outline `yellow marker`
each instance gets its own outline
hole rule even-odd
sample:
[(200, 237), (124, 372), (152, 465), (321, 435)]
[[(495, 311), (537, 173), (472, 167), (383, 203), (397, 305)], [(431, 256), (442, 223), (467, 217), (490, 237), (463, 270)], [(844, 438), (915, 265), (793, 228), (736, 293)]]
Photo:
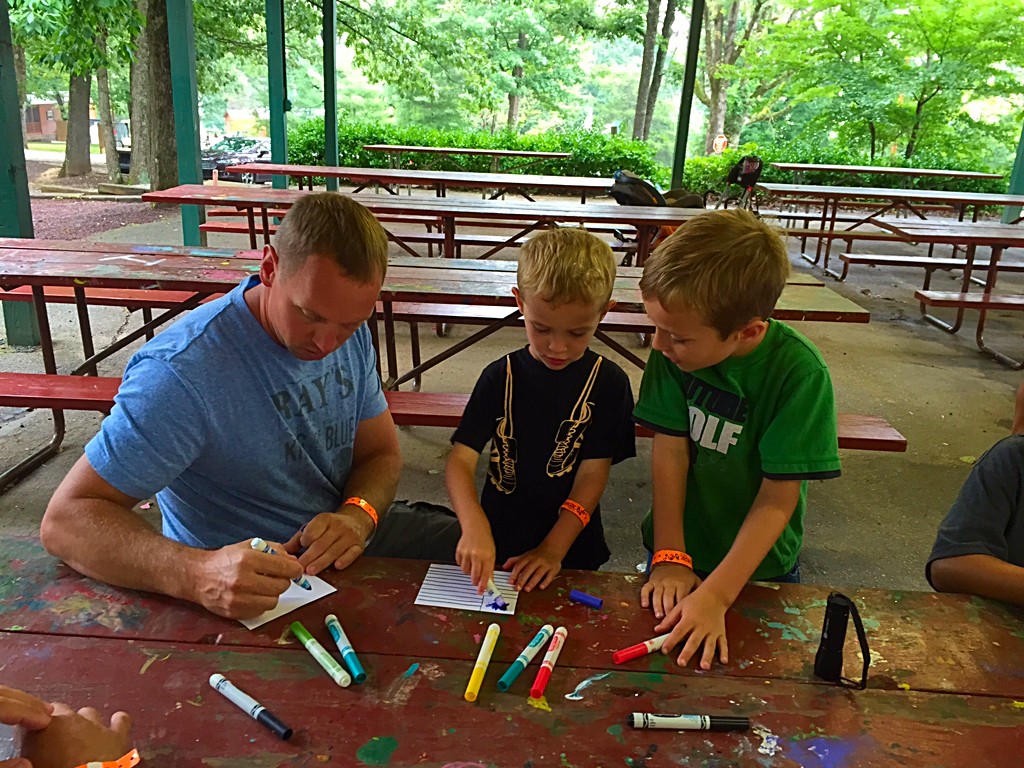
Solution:
[(464, 695), (465, 701), (472, 702), (476, 700), (500, 632), (500, 626), (496, 623), (492, 623), (488, 628), (487, 632), (481, 644), (480, 650)]

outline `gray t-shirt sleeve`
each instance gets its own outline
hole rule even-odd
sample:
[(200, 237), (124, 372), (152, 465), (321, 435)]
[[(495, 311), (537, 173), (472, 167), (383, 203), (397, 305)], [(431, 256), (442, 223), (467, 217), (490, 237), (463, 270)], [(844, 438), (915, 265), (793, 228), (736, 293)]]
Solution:
[(1012, 436), (999, 441), (981, 457), (972, 470), (952, 507), (940, 526), (934, 546), (926, 566), (926, 576), (931, 584), (931, 564), (937, 560), (975, 554), (989, 555), (1017, 565), (1024, 564), (1024, 516), (1022, 510), (1024, 479), (1024, 436)]

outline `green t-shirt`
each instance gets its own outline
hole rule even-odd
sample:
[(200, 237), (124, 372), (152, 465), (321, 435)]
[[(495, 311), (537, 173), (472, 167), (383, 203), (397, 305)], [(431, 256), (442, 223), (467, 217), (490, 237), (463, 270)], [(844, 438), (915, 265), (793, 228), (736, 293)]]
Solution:
[[(763, 478), (802, 481), (799, 501), (789, 523), (751, 578), (775, 578), (791, 571), (801, 549), (806, 498), (806, 480), (839, 477), (840, 471), (834, 398), (829, 371), (819, 352), (807, 339), (782, 322), (773, 320), (759, 346), (746, 356), (728, 358), (715, 366), (689, 373), (681, 371), (656, 350), (650, 353), (634, 414), (635, 421), (662, 434), (691, 437), (691, 453), (684, 512), (685, 543), (696, 570), (710, 572), (725, 558), (759, 491)], [(644, 545), (653, 550), (653, 519), (649, 511), (642, 525)]]

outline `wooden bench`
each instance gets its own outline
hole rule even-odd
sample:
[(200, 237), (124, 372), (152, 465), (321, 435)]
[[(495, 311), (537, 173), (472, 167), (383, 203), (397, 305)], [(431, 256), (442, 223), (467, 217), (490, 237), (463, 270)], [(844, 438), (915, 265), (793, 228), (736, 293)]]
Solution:
[[(920, 303), (922, 317), (928, 322), (949, 333), (956, 333), (962, 324), (965, 310), (979, 310), (979, 315), (976, 330), (976, 342), (979, 349), (1013, 370), (1024, 370), (1024, 361), (1015, 359), (988, 346), (984, 339), (987, 311), (1024, 311), (1024, 295), (1004, 295), (989, 293), (973, 293), (918, 290), (914, 294)], [(940, 308), (953, 308), (958, 311), (954, 323), (949, 323), (928, 313), (925, 308), (929, 306)]]
[[(844, 263), (843, 271), (837, 276), (840, 281), (846, 279), (850, 265), (866, 265), (884, 267), (897, 267), (920, 268), (925, 270), (925, 279), (921, 290), (928, 290), (933, 272), (939, 270), (963, 269), (967, 264), (965, 259), (946, 257), (933, 257), (921, 256), (841, 253), (838, 258)], [(1017, 263), (1000, 261), (997, 266), (998, 271), (1019, 273), (1024, 271), (1024, 263)], [(987, 271), (991, 264), (987, 261), (975, 261), (971, 267), (980, 272)]]
[[(118, 378), (36, 374), (0, 373), (0, 407), (43, 408), (61, 410), (88, 410), (109, 413), (120, 382)], [(385, 395), (395, 423), (402, 426), (457, 427), (469, 398), (468, 394), (387, 391)], [(839, 448), (891, 452), (905, 452), (906, 438), (880, 417), (860, 415), (838, 414)], [(653, 434), (644, 427), (637, 426), (637, 436), (650, 438)]]

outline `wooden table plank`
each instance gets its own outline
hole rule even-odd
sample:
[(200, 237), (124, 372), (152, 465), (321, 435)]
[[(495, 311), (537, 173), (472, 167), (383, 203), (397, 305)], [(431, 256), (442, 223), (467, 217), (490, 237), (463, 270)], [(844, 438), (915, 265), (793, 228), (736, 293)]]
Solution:
[(462, 148), (407, 145), (371, 144), (362, 146), (363, 150), (389, 152), (419, 152), (431, 154), (453, 154), (480, 155), (494, 157), (504, 157), (565, 159), (570, 157), (572, 153), (564, 152), (552, 152), (525, 150), (491, 149), (485, 148)]
[[(98, 706), (105, 714), (118, 707), (133, 716), (133, 741), (148, 765), (266, 768), (271, 766), (376, 765), (481, 768), (488, 766), (587, 766), (728, 765), (749, 768), (809, 766), (942, 766), (965, 768), (1006, 765), (1005, 758), (1024, 750), (1020, 712), (1010, 700), (897, 691), (851, 693), (838, 687), (781, 681), (693, 678), (683, 684), (659, 674), (620, 670), (594, 681), (592, 671), (559, 664), (547, 688), (544, 709), (529, 705), (523, 692), (537, 666), (527, 669), (508, 694), (494, 690), (500, 667), (491, 665), (476, 705), (461, 699), (473, 663), (360, 654), (369, 679), (341, 690), (326, 676), (304, 650), (199, 647), (170, 643), (30, 635), (0, 635), (6, 663), (4, 682), (48, 699)], [(743, 715), (751, 718), (755, 730), (736, 734), (634, 730), (625, 726), (625, 716), (632, 711)], [(209, 687), (208, 677), (218, 671), (261, 702), (296, 731), (289, 742), (282, 742)], [(579, 702), (564, 697), (590, 678)]]
[(984, 172), (952, 170), (874, 166), (842, 165), (803, 163), (784, 163), (772, 162), (771, 167), (784, 171), (800, 172), (826, 172), (860, 174), (873, 174), (909, 177), (939, 177), (959, 179), (992, 180), (1002, 179), (1004, 175)]
[[(596, 670), (616, 670), (611, 653), (652, 637), (655, 620), (638, 606), (641, 575), (564, 571), (549, 589), (522, 595), (514, 618), (413, 605), (428, 564), (418, 561), (362, 558), (344, 572), (325, 571), (324, 578), (339, 587), (339, 592), (252, 631), (191, 604), (110, 587), (83, 577), (47, 555), (35, 540), (10, 536), (0, 546), (0, 552), (9, 563), (8, 576), (0, 581), (0, 630), (215, 645), (278, 648), (290, 621), (298, 619), (326, 645), (330, 642), (322, 621), (325, 613), (336, 612), (358, 652), (400, 656), (414, 660), (426, 657), (472, 661), (477, 653), (473, 634), (482, 634), (493, 619), (501, 625), (503, 641), (495, 651), (495, 661), (510, 663), (543, 623), (564, 624), (571, 635), (561, 663)], [(976, 598), (919, 592), (856, 589), (845, 592), (858, 601), (874, 656), (869, 687), (1024, 698), (1022, 610)], [(814, 585), (748, 585), (727, 617), (731, 664), (717, 665), (707, 674), (679, 668), (671, 658), (656, 654), (628, 663), (630, 670), (654, 672), (689, 682), (695, 678), (758, 677), (804, 681), (813, 679), (813, 665), (828, 588)], [(604, 608), (595, 611), (567, 600), (571, 588), (603, 598)], [(859, 667), (851, 638), (847, 656), (848, 670)]]
[(835, 199), (870, 199), (916, 201), (928, 203), (1015, 206), (1024, 205), (1024, 195), (970, 192), (953, 190), (931, 190), (867, 187), (854, 187), (830, 185), (786, 184), (760, 182), (756, 187), (770, 194), (782, 196), (806, 196)]

